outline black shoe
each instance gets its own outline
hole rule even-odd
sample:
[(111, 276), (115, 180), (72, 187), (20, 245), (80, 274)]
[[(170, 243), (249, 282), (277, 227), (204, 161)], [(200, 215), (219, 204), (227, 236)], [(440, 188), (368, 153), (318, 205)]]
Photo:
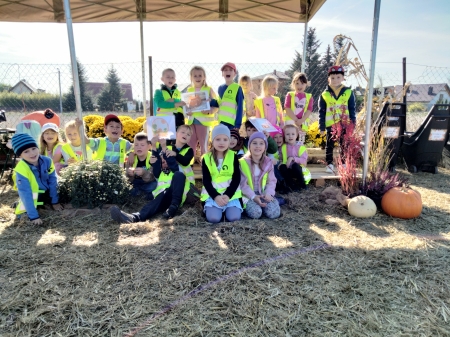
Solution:
[(117, 206), (114, 206), (110, 208), (110, 212), (111, 218), (115, 221), (119, 223), (131, 223), (135, 222), (134, 219), (133, 215), (126, 213), (120, 210)]
[(174, 217), (175, 216), (178, 209), (179, 208), (175, 205), (170, 205), (168, 209), (163, 213), (163, 217), (166, 219), (170, 219)]

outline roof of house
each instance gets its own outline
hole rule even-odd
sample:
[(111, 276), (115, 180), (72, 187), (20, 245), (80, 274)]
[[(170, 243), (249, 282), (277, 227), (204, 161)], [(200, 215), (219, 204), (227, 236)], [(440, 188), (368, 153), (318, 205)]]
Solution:
[[(85, 82), (85, 91), (89, 91), (93, 94), (92, 95), (96, 96), (100, 94), (105, 86), (109, 84), (107, 83), (89, 82)], [(119, 83), (121, 87), (122, 90), (124, 91), (123, 96), (127, 101), (133, 101), (133, 98), (132, 87), (131, 83)]]
[[(439, 93), (446, 91), (450, 96), (450, 89), (447, 83), (439, 83), (435, 84), (412, 84), (409, 88), (407, 92), (407, 102), (429, 102), (435, 98)], [(402, 85), (396, 85), (394, 91), (398, 99), (401, 95), (402, 89)]]
[(15, 88), (21, 84), (22, 84), (28, 88), (33, 94), (39, 90), (35, 88), (29, 83), (24, 79), (22, 79), (12, 87), (9, 90), (9, 92), (13, 91)]
[(285, 80), (291, 78), (284, 72), (275, 70), (271, 73), (269, 73), (252, 77), (252, 80), (263, 80), (266, 76), (270, 75), (274, 76), (278, 79)]

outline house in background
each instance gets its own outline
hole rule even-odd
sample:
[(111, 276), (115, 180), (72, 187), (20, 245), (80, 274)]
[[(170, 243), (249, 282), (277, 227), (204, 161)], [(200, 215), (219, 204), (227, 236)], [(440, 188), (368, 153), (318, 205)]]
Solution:
[[(123, 94), (122, 98), (126, 101), (127, 105), (127, 110), (130, 111), (136, 110), (136, 105), (133, 99), (132, 87), (131, 83), (119, 83)], [(94, 99), (94, 103), (97, 104), (97, 99), (101, 92), (103, 91), (104, 87), (108, 85), (108, 83), (86, 82), (85, 87), (86, 92), (90, 92)]]
[(24, 79), (22, 79), (16, 84), (11, 88), (10, 87), (9, 92), (12, 92), (18, 94), (28, 94), (41, 93), (45, 93), (45, 90), (41, 89), (37, 89), (29, 83)]
[[(428, 112), (434, 104), (441, 103), (450, 103), (450, 86), (446, 83), (439, 83), (437, 84), (412, 84), (408, 89), (406, 94), (407, 98), (407, 104), (420, 103), (424, 104)], [(402, 86), (398, 85), (395, 88), (395, 93), (399, 92), (399, 95), (401, 95)]]
[(279, 89), (283, 87), (284, 87), (285, 83), (290, 80), (289, 76), (285, 73), (281, 71), (274, 70), (272, 73), (262, 74), (264, 75), (259, 75), (255, 77), (252, 77), (253, 92), (257, 95), (259, 96), (261, 93), (261, 88), (263, 79), (267, 76), (270, 75), (274, 76), (278, 81), (278, 87)]

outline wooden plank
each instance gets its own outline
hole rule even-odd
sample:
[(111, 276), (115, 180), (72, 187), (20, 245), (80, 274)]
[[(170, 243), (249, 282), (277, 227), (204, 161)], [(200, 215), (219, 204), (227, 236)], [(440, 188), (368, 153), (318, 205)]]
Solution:
[[(321, 179), (338, 179), (341, 177), (333, 173), (327, 173), (324, 165), (316, 164), (310, 164), (312, 165), (307, 165), (307, 166), (311, 173), (312, 180)], [(195, 164), (193, 170), (195, 179), (197, 179), (201, 180), (202, 178), (201, 168), (199, 164)]]

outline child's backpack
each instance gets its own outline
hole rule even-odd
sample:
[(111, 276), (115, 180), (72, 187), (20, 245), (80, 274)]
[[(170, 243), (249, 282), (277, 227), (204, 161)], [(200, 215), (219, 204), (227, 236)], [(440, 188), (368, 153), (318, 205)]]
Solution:
[(16, 134), (24, 133), (29, 135), (34, 138), (37, 144), (40, 142), (41, 126), (37, 121), (31, 120), (23, 120), (17, 124), (16, 129)]

